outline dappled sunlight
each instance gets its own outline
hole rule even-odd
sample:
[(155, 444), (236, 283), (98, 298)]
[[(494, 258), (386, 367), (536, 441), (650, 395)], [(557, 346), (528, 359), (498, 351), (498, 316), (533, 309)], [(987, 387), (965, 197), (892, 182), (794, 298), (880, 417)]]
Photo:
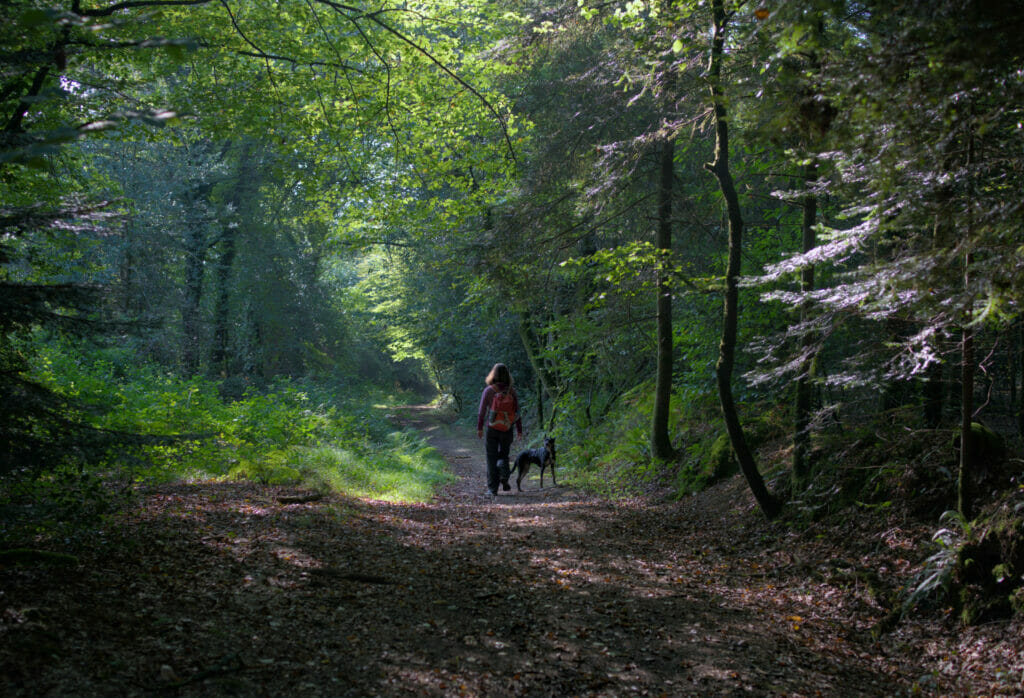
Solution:
[(277, 559), (300, 569), (307, 569), (319, 567), (321, 563), (315, 558), (301, 550), (291, 547), (282, 546), (272, 550), (272, 553)]
[[(757, 692), (769, 685), (774, 693), (793, 693), (795, 686), (831, 695), (852, 684), (882, 694), (902, 669), (893, 665), (880, 674), (861, 658), (863, 647), (847, 641), (834, 619), (844, 596), (838, 589), (787, 576), (785, 560), (724, 557), (714, 534), (704, 537), (691, 526), (664, 529), (690, 514), (679, 507), (660, 509), (576, 499), (529, 501), (525, 496), (501, 505), (477, 499), (404, 504), (328, 498), (301, 504), (282, 504), (277, 493), (246, 484), (173, 485), (151, 496), (132, 521), (156, 542), (125, 563), (149, 571), (124, 598), (146, 604), (162, 599), (155, 613), (177, 631), (171, 637), (155, 626), (134, 639), (139, 653), (158, 665), (166, 661), (166, 643), (175, 643), (176, 663), (199, 663), (228, 643), (241, 657), (253, 682), (283, 670), (322, 686), (347, 687), (339, 693), (465, 695), (619, 695), (657, 691), (685, 695)], [(105, 624), (104, 633), (117, 638), (121, 626)]]
[[(759, 545), (746, 500), (729, 495), (709, 511), (692, 499), (679, 503), (596, 500), (568, 487), (539, 488), (491, 499), (481, 496), (482, 473), (477, 459), (450, 459), (459, 478), (432, 501), (407, 503), (336, 496), (297, 497), (294, 491), (242, 483), (199, 483), (154, 489), (128, 521), (149, 544), (119, 562), (144, 571), (124, 599), (144, 607), (160, 599), (152, 614), (168, 622), (145, 627), (135, 640), (138, 653), (156, 666), (171, 661), (198, 671), (227, 644), (239, 655), (251, 688), (283, 671), (298, 681), (339, 688), (338, 694), (517, 695), (619, 695), (663, 692), (669, 695), (792, 694), (850, 695), (850, 685), (867, 694), (891, 694), (920, 669), (872, 651), (866, 627), (881, 611), (868, 590), (844, 570), (799, 561), (782, 541), (770, 549)], [(877, 542), (899, 565), (900, 537), (886, 534)], [(99, 626), (111, 638), (132, 625), (117, 619)]]

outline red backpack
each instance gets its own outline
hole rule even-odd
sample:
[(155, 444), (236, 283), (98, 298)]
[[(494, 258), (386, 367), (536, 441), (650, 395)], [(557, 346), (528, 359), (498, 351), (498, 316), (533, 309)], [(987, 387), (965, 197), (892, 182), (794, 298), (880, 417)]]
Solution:
[(495, 392), (491, 402), (487, 417), (487, 422), (489, 427), (502, 431), (506, 431), (510, 430), (519, 417), (516, 411), (516, 401), (514, 396), (510, 390), (503, 392)]

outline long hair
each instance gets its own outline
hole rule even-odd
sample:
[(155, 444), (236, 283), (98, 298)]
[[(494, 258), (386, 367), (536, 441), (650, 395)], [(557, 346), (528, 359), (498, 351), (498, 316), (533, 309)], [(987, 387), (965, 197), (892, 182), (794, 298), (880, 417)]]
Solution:
[(501, 363), (496, 363), (487, 376), (485, 380), (485, 385), (493, 385), (496, 383), (504, 383), (508, 388), (512, 388), (512, 378), (509, 370), (505, 364)]

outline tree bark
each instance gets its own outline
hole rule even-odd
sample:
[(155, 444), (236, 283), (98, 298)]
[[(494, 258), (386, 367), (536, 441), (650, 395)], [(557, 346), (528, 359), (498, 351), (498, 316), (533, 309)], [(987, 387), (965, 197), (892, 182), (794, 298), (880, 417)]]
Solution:
[(768, 491), (744, 436), (731, 388), (731, 379), (734, 365), (738, 323), (738, 281), (741, 269), (741, 254), (743, 223), (739, 201), (728, 163), (729, 151), (727, 117), (721, 85), (721, 64), (724, 53), (725, 30), (728, 19), (723, 6), (723, 0), (712, 0), (714, 31), (708, 71), (711, 85), (715, 134), (715, 160), (705, 166), (716, 176), (727, 207), (728, 229), (728, 259), (726, 271), (722, 334), (719, 357), (716, 367), (716, 377), (722, 412), (728, 435), (739, 465), (755, 498), (765, 515), (770, 519), (776, 517), (781, 510), (780, 502)]
[(1008, 329), (1004, 335), (1007, 340), (1008, 347), (1007, 372), (1007, 380), (1010, 392), (1009, 399), (1009, 408), (1011, 414), (1017, 414), (1017, 351), (1018, 353), (1016, 324), (1020, 322), (1019, 317)]
[(539, 377), (536, 379), (536, 385), (538, 425), (543, 429), (544, 427), (544, 394), (543, 383)]
[(19, 103), (4, 128), (4, 132), (12, 133), (21, 131), (24, 118), (31, 108), (31, 100), (39, 95), (46, 80), (49, 76), (50, 70), (50, 66), (43, 66), (36, 71), (31, 84), (23, 98)]
[(652, 458), (659, 460), (671, 460), (675, 454), (672, 446), (668, 428), (672, 387), (673, 361), (672, 294), (670, 281), (672, 237), (671, 224), (674, 169), (674, 137), (668, 137), (662, 148), (659, 184), (658, 225), (656, 238), (658, 274), (656, 312), (657, 334), (656, 380), (652, 422), (651, 443)]
[[(201, 352), (201, 306), (206, 260), (209, 245), (206, 230), (207, 221), (202, 207), (213, 186), (211, 182), (202, 180), (193, 183), (185, 193), (185, 217), (184, 283), (182, 309), (182, 372), (187, 377), (194, 377), (199, 371)], [(197, 163), (206, 156), (206, 145), (196, 145), (197, 150), (192, 154)]]

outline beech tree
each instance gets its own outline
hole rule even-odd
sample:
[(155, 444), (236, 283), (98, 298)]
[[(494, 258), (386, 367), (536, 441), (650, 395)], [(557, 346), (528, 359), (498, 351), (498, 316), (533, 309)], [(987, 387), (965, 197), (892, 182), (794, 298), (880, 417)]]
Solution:
[[(441, 178), (454, 172), (453, 157), (473, 127), (493, 135), (502, 152), (473, 151), (478, 160), (500, 171), (513, 157), (512, 130), (500, 105), (462, 75), (486, 72), (486, 65), (457, 50), (465, 36), (454, 27), (488, 24), (481, 5), (439, 3), (382, 13), (331, 2), (294, 3), (151, 0), (101, 3), (16, 0), (3, 6), (0, 108), (4, 111), (0, 166), (3, 170), (4, 276), (8, 298), (3, 340), (5, 404), (23, 412), (21, 395), (43, 395), (20, 376), (33, 330), (96, 327), (94, 315), (114, 311), (136, 316), (165, 281), (146, 287), (167, 267), (141, 261), (159, 254), (182, 263), (166, 288), (180, 290), (178, 360), (185, 375), (199, 372), (206, 361), (223, 371), (228, 344), (259, 346), (259, 363), (270, 371), (295, 371), (293, 355), (323, 353), (322, 342), (307, 342), (295, 326), (316, 327), (317, 278), (330, 223), (347, 204), (326, 201), (318, 192), (345, 193), (380, 203), (380, 216), (398, 217), (393, 188), (431, 166)], [(303, 297), (275, 314), (235, 302), (233, 323), (224, 319), (234, 268), (246, 262), (235, 235), (242, 190), (231, 191), (218, 153), (228, 141), (244, 142), (247, 133), (295, 164), (287, 196), (306, 202), (302, 224), (272, 238), (276, 245), (248, 249), (267, 252), (262, 300)], [(159, 135), (168, 143), (192, 142), (199, 159), (187, 169), (195, 178), (176, 181), (183, 214), (169, 216), (182, 226), (181, 246), (145, 246), (158, 238), (140, 239), (143, 208), (93, 197), (101, 189), (120, 197), (89, 163), (99, 151), (80, 148), (82, 138), (118, 132), (118, 138), (153, 138), (146, 130), (184, 115), (200, 137), (193, 141), (181, 137), (189, 128)], [(115, 305), (97, 284), (110, 281), (103, 268), (61, 275), (30, 269), (47, 255), (25, 254), (51, 243), (56, 230), (73, 246), (88, 241), (117, 263), (124, 286)], [(71, 424), (60, 404), (41, 399), (36, 415), (6, 419), (22, 443), (44, 447)], [(161, 188), (163, 172), (150, 177), (153, 195)], [(350, 239), (365, 234), (350, 228), (342, 233)], [(215, 252), (217, 277), (207, 277)], [(260, 226), (282, 222), (256, 216)], [(165, 320), (162, 310), (143, 320)], [(167, 345), (149, 344), (154, 351), (165, 352)], [(457, 8), (459, 23), (448, 22)]]
[(715, 149), (714, 160), (706, 166), (718, 181), (727, 208), (728, 244), (728, 261), (725, 274), (725, 290), (722, 332), (719, 359), (715, 370), (723, 416), (733, 449), (746, 480), (765, 515), (773, 519), (779, 512), (780, 504), (765, 485), (747, 441), (737, 412), (731, 384), (735, 358), (737, 327), (739, 319), (738, 297), (741, 266), (743, 219), (738, 196), (729, 165), (730, 146), (728, 117), (723, 86), (723, 62), (725, 55), (726, 34), (731, 17), (722, 0), (711, 0), (713, 30), (708, 69), (715, 135)]

